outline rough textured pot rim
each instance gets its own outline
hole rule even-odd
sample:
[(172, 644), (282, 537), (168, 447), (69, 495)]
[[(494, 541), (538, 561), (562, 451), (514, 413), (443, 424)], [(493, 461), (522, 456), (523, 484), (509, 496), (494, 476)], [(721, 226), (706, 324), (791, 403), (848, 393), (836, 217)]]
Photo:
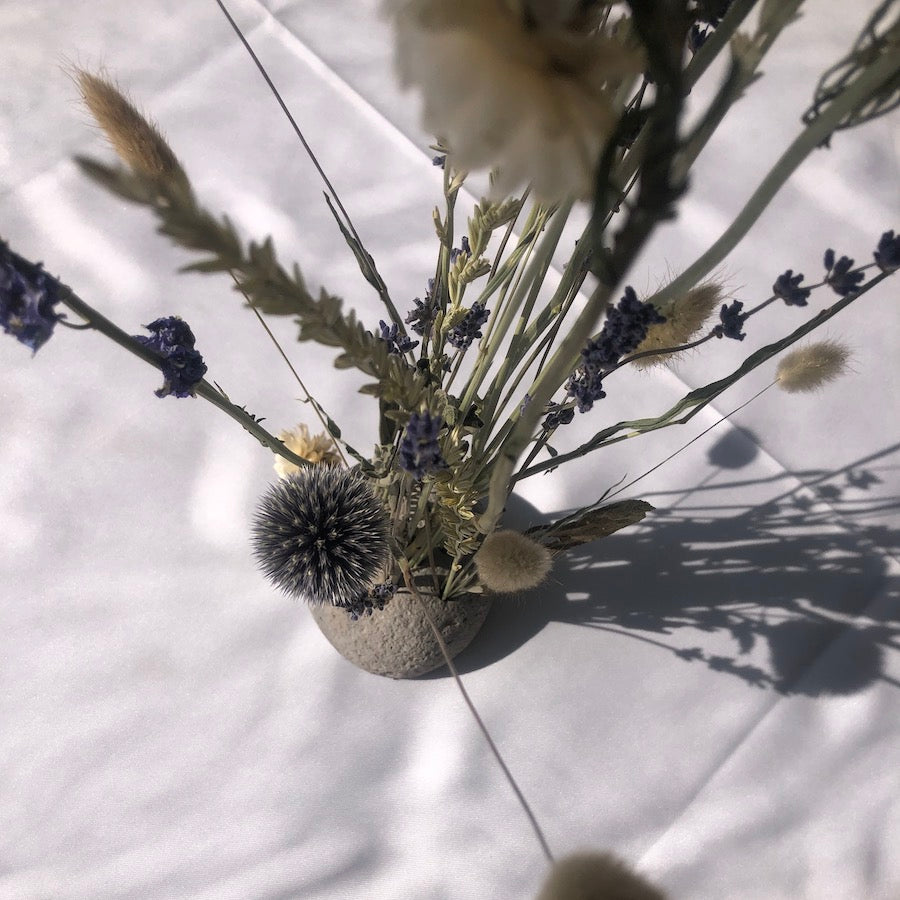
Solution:
[[(444, 656), (418, 601), (406, 588), (400, 588), (383, 610), (376, 610), (353, 621), (345, 609), (328, 605), (314, 605), (310, 607), (313, 618), (325, 637), (344, 658), (365, 671), (393, 678), (415, 678), (446, 665)], [(446, 643), (452, 659), (469, 645), (483, 625), (493, 601), (492, 594), (466, 594), (454, 600), (442, 601), (429, 586), (419, 587), (420, 595)]]

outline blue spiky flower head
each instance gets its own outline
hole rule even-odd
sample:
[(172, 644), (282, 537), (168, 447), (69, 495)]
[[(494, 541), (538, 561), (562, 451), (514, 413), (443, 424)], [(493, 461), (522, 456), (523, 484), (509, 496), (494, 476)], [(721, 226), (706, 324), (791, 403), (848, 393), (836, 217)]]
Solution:
[(286, 593), (316, 603), (350, 606), (376, 583), (389, 558), (388, 522), (384, 507), (360, 472), (328, 464), (306, 466), (290, 477), (273, 484), (261, 499), (253, 525), (254, 552), (260, 566), (268, 578)]

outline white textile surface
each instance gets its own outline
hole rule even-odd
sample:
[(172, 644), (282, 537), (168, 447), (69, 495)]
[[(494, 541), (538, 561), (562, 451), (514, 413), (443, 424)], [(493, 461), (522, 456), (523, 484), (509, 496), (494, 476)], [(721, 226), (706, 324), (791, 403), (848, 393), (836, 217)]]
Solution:
[[(155, 399), (160, 375), (99, 335), (60, 329), (36, 355), (0, 334), (0, 899), (5, 900), (248, 900), (468, 900), (533, 898), (546, 870), (536, 839), (448, 676), (397, 682), (358, 671), (333, 652), (302, 605), (283, 599), (256, 571), (248, 546), (254, 503), (273, 477), (271, 457), (235, 423), (201, 400)], [(889, 280), (823, 329), (853, 348), (853, 373), (814, 397), (769, 391), (629, 491), (659, 508), (642, 524), (562, 558), (548, 586), (518, 601), (498, 602), (477, 642), (458, 659), (466, 685), (558, 856), (580, 848), (614, 849), (677, 898), (900, 898), (900, 567), (897, 283)], [(0, 238), (45, 266), (131, 334), (159, 315), (181, 314), (191, 324), (213, 380), (275, 430), (312, 419), (287, 368), (225, 277), (176, 274), (192, 258), (155, 234), (148, 214), (90, 185), (71, 161), (74, 153), (112, 159), (79, 103), (64, 65), (103, 66), (162, 127), (208, 208), (227, 213), (248, 238), (272, 234), (282, 259), (299, 261), (309, 283), (341, 295), (371, 329), (384, 314), (325, 208), (320, 180), (213, 0), (3, 0), (0, 6)], [(401, 309), (423, 294), (436, 247), (430, 216), (441, 190), (413, 95), (400, 94), (392, 77), (390, 35), (372, 0), (232, 0), (231, 7), (317, 152)], [(720, 233), (794, 135), (819, 73), (844, 52), (875, 3), (809, 0), (806, 15), (773, 49), (762, 80), (734, 110), (701, 160), (678, 219), (662, 228), (628, 279), (643, 293), (683, 268)], [(723, 274), (735, 297), (754, 305), (787, 267), (818, 280), (826, 246), (866, 262), (883, 230), (900, 228), (896, 116), (840, 136), (809, 159), (735, 252)], [(685, 426), (642, 437), (522, 484), (520, 517), (527, 522), (583, 504), (649, 468), (773, 380), (771, 362)], [(610, 422), (655, 414), (836, 298), (821, 290), (806, 310), (781, 306), (749, 321), (744, 344), (725, 341), (654, 373), (621, 374), (606, 400), (571, 426), (568, 444)], [(375, 406), (352, 371), (333, 369), (331, 349), (297, 342), (293, 323), (272, 323), (310, 387), (355, 446), (368, 450), (376, 438)]]

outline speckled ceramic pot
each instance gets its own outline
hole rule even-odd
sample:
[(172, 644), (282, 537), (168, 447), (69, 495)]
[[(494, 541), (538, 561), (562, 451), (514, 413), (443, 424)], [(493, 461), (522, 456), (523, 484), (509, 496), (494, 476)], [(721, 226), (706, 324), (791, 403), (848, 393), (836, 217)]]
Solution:
[[(416, 598), (406, 588), (400, 588), (382, 611), (376, 610), (353, 621), (344, 609), (328, 605), (310, 605), (311, 614), (322, 632), (339, 653), (352, 663), (368, 672), (393, 678), (413, 678), (427, 673), (444, 665), (444, 656)], [(451, 657), (456, 656), (472, 641), (486, 619), (492, 600), (489, 594), (468, 594), (452, 601), (442, 601), (426, 584), (419, 588), (420, 595), (448, 647)]]

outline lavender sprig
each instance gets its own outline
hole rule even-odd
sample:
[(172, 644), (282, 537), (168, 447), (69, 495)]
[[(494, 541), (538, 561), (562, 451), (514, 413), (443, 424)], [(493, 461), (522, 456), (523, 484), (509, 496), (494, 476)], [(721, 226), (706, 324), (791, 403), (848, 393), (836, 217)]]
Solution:
[(444, 423), (440, 416), (434, 416), (426, 409), (422, 412), (413, 412), (407, 425), (399, 449), (399, 464), (401, 469), (412, 474), (416, 481), (420, 481), (427, 475), (447, 467), (438, 440), (438, 435)]
[(60, 301), (61, 283), (44, 271), (41, 263), (32, 263), (10, 250), (6, 242), (0, 241), (0, 323), (5, 333), (10, 334), (34, 353), (49, 340), (56, 324), (64, 316), (54, 310)]

